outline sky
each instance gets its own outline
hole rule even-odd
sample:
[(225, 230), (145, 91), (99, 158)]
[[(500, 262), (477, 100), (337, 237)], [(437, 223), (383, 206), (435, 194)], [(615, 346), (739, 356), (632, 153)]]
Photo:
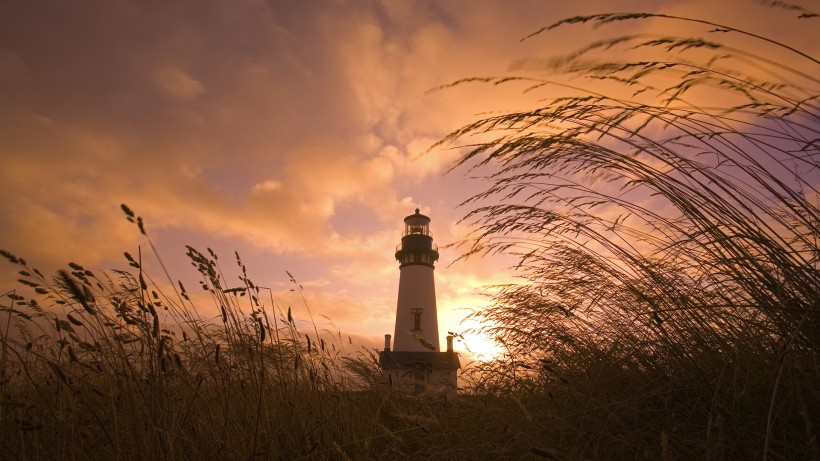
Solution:
[[(119, 209), (124, 202), (139, 215), (174, 279), (197, 280), (185, 256), (185, 244), (220, 254), (230, 281), (239, 283), (232, 256), (238, 251), (254, 283), (273, 289), (279, 306), (290, 306), (304, 319), (304, 304), (293, 294), (287, 271), (301, 284), (311, 311), (366, 344), (380, 344), (382, 334), (392, 333), (399, 273), (394, 251), (403, 230), (402, 218), (418, 208), (432, 218), (431, 229), (442, 253), (436, 271), (440, 334), (470, 327), (459, 322), (470, 311), (487, 303), (485, 286), (513, 281), (509, 258), (459, 258), (463, 250), (445, 246), (465, 239), (471, 229), (459, 221), (469, 209), (457, 206), (486, 185), (464, 169), (449, 171), (462, 149), (429, 147), (448, 133), (486, 112), (509, 109), (527, 97), (474, 84), (429, 91), (464, 77), (511, 74), (514, 62), (568, 52), (595, 37), (588, 26), (547, 34), (521, 42), (521, 37), (566, 16), (614, 11), (610, 1), (499, 1), (477, 0), (406, 1), (118, 0), (0, 0), (0, 246), (50, 274), (70, 261), (95, 269), (126, 269), (123, 251), (148, 253), (146, 243)], [(642, 11), (694, 15), (773, 32), (768, 14), (789, 15), (748, 1), (618, 1), (617, 12)], [(797, 47), (815, 47), (818, 37), (800, 28), (775, 31)], [(0, 292), (14, 287), (14, 267), (0, 265)], [(668, 32), (669, 25), (648, 21), (631, 27)], [(482, 340), (475, 338), (473, 348), (480, 351)]]

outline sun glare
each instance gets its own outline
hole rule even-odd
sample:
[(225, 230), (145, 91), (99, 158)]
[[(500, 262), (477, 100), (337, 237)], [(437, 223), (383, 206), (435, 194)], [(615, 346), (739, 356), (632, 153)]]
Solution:
[(455, 348), (466, 351), (469, 358), (474, 360), (487, 361), (497, 358), (504, 353), (504, 349), (502, 345), (489, 336), (480, 332), (474, 331), (470, 331), (479, 327), (478, 322), (465, 322), (461, 325), (466, 327), (466, 332), (461, 334), (461, 338), (457, 338)]
[(481, 361), (488, 361), (499, 357), (504, 352), (502, 347), (491, 338), (483, 335), (475, 334), (477, 335), (464, 335), (464, 340), (462, 341), (462, 345), (466, 345), (465, 349), (473, 359)]

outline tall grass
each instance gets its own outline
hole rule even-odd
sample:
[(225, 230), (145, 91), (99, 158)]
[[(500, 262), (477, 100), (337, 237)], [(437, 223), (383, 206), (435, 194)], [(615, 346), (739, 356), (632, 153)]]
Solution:
[[(418, 431), (418, 423), (393, 419), (407, 412), (376, 388), (379, 377), (376, 359), (370, 351), (347, 354), (340, 334), (321, 334), (316, 326), (309, 332), (298, 331), (293, 314), (274, 301), (272, 292), (252, 283), (238, 254), (235, 262), (241, 286), (229, 287), (216, 254), (209, 249), (206, 255), (188, 246), (187, 255), (201, 277), (199, 289), (206, 297), (192, 295), (181, 282), (155, 279), (144, 267), (141, 255), (124, 254), (131, 270), (97, 274), (74, 262), (51, 278), (7, 250), (1, 254), (19, 269), (21, 287), (7, 294), (3, 312), (0, 396), (0, 459), (375, 459), (397, 451), (404, 432)], [(126, 216), (145, 235), (143, 221), (123, 205)], [(200, 316), (204, 312), (220, 312), (216, 320)], [(296, 291), (302, 288), (291, 278)]]
[[(450, 134), (442, 143), (466, 148), (459, 164), (488, 173), (489, 187), (463, 204), (471, 209), (464, 219), (478, 228), (467, 254), (510, 253), (518, 256), (521, 283), (500, 287), (492, 307), (475, 315), (508, 351), (503, 359), (474, 368), (474, 393), (516, 396), (534, 417), (535, 430), (552, 449), (572, 459), (818, 459), (820, 408), (818, 344), (820, 337), (820, 193), (820, 102), (819, 60), (769, 37), (698, 19), (640, 13), (592, 15), (561, 20), (527, 37), (531, 41), (554, 29), (590, 23), (596, 26), (652, 19), (693, 25), (711, 37), (624, 35), (597, 41), (566, 57), (524, 61), (521, 68), (551, 72), (550, 78), (510, 76), (464, 80), (509, 85), (523, 82), (537, 100), (531, 108), (485, 117)], [(771, 55), (756, 55), (758, 41), (777, 47)], [(729, 45), (738, 37), (748, 40), (742, 50)], [(801, 20), (816, 20), (816, 15), (801, 10)]]
[[(522, 407), (509, 408), (506, 401), (491, 395), (475, 395), (453, 401), (438, 395), (408, 395), (384, 390), (375, 351), (360, 348), (336, 331), (327, 332), (313, 324), (301, 332), (290, 309), (275, 300), (272, 291), (252, 282), (238, 254), (224, 270), (216, 253), (187, 247), (187, 256), (200, 276), (198, 294), (169, 276), (140, 218), (123, 205), (127, 219), (138, 227), (151, 251), (148, 255), (124, 253), (130, 269), (96, 273), (74, 262), (50, 278), (13, 253), (0, 249), (0, 254), (20, 271), (19, 287), (4, 294), (0, 316), (0, 459), (104, 459), (276, 459), (280, 460), (493, 459), (520, 458), (531, 453), (533, 433)], [(301, 286), (288, 274), (294, 290), (305, 299)], [(148, 267), (159, 267), (163, 277), (155, 279)], [(239, 286), (229, 285), (228, 281), (238, 274)]]
[[(7, 250), (0, 253), (20, 271), (19, 288), (4, 294), (0, 315), (0, 459), (123, 459), (277, 459), (281, 460), (484, 459), (518, 459), (532, 454), (541, 444), (526, 409), (486, 392), (447, 401), (439, 395), (408, 395), (383, 389), (375, 351), (359, 350), (337, 332), (325, 333), (314, 324), (304, 333), (289, 309), (274, 300), (272, 290), (257, 286), (250, 278), (237, 254), (234, 271), (224, 271), (216, 254), (187, 247), (187, 256), (200, 275), (199, 296), (168, 275), (141, 221), (129, 208), (123, 207), (127, 218), (137, 225), (151, 251), (148, 256), (124, 254), (130, 269), (96, 273), (74, 262), (51, 278)], [(146, 266), (158, 266), (167, 280), (154, 278)], [(240, 286), (228, 286), (226, 274), (238, 274)], [(301, 286), (289, 275), (295, 291), (301, 294)]]

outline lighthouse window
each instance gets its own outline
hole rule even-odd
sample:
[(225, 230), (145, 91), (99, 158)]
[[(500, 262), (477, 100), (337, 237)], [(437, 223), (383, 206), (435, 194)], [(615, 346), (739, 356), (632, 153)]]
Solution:
[(430, 235), (428, 226), (425, 224), (406, 224), (405, 229), (405, 235)]
[(414, 326), (413, 330), (416, 331), (421, 331), (421, 316), (422, 310), (420, 309), (413, 309), (413, 316)]

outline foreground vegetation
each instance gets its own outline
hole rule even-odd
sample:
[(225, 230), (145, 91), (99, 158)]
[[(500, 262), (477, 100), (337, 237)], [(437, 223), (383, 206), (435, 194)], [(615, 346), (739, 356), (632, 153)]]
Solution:
[[(145, 268), (141, 256), (124, 253), (131, 270), (97, 274), (74, 262), (51, 278), (8, 251), (0, 250), (3, 257), (18, 268), (20, 288), (5, 295), (0, 364), (0, 443), (3, 459), (284, 459), (502, 459), (526, 457), (541, 449), (532, 417), (524, 406), (509, 409), (509, 401), (490, 395), (464, 395), (456, 401), (437, 394), (414, 396), (386, 392), (379, 386), (380, 372), (374, 351), (356, 350), (350, 339), (318, 330), (299, 331), (289, 309), (275, 302), (269, 289), (258, 286), (249, 278), (237, 253), (233, 272), (239, 274), (240, 286), (230, 286), (215, 253), (188, 248), (187, 255), (201, 276), (199, 290), (207, 294), (205, 298), (191, 294), (181, 282), (173, 282), (166, 273), (157, 278)], [(126, 217), (135, 224), (153, 250), (141, 219), (123, 204)], [(216, 321), (200, 316), (201, 312), (220, 312)], [(301, 292), (300, 285), (291, 279), (295, 291)]]
[[(646, 14), (606, 14), (565, 19), (531, 35), (532, 40), (553, 29), (589, 23), (600, 27), (655, 19), (711, 37), (624, 35), (601, 39), (563, 58), (519, 62), (519, 67), (551, 75), (473, 79), (497, 85), (524, 84), (527, 92), (545, 96), (529, 108), (484, 118), (453, 133), (443, 142), (472, 143), (460, 162), (480, 172), (489, 168), (488, 189), (465, 203), (471, 210), (465, 219), (478, 228), (468, 252), (517, 254), (522, 283), (501, 287), (492, 308), (476, 313), (487, 333), (497, 336), (508, 352), (505, 358), (482, 367), (474, 392), (525, 398), (529, 410), (542, 415), (545, 435), (573, 459), (819, 459), (820, 379), (818, 348), (820, 337), (820, 145), (820, 60), (777, 41), (731, 27), (691, 18)], [(801, 20), (816, 21), (816, 14), (774, 1), (773, 20), (786, 7)]]
[[(525, 82), (529, 91), (562, 89), (528, 110), (489, 117), (456, 131), (443, 142), (479, 141), (468, 149), (461, 163), (490, 169), (488, 190), (470, 200), (468, 220), (479, 229), (467, 253), (505, 252), (520, 255), (521, 284), (500, 287), (494, 306), (475, 315), (508, 351), (496, 361), (472, 364), (465, 374), (466, 388), (457, 400), (389, 394), (379, 390), (377, 361), (367, 350), (352, 354), (344, 339), (298, 329), (289, 312), (249, 278), (238, 255), (235, 262), (241, 286), (229, 285), (216, 254), (188, 248), (188, 256), (200, 274), (205, 303), (165, 273), (160, 277), (145, 270), (141, 255), (126, 255), (131, 270), (98, 275), (75, 263), (49, 278), (9, 251), (1, 254), (20, 271), (20, 287), (5, 297), (0, 365), (0, 446), (7, 459), (661, 459), (820, 459), (817, 422), (820, 418), (818, 351), (820, 298), (820, 238), (818, 60), (773, 41), (785, 58), (779, 61), (699, 38), (632, 36), (601, 40), (565, 58), (535, 63), (557, 75), (579, 75), (611, 86), (589, 86), (558, 79), (520, 78), (477, 79), (507, 85)], [(606, 24), (650, 19), (650, 15), (603, 15), (565, 19), (551, 28), (588, 23)], [(620, 47), (638, 52), (638, 60), (613, 61), (595, 53)], [(724, 25), (705, 24), (722, 37), (757, 37)], [(144, 234), (142, 220), (125, 206), (126, 217)], [(199, 315), (204, 310), (221, 313), (215, 322)], [(705, 26), (684, 18), (654, 18)]]
[[(144, 268), (142, 257), (124, 253), (131, 270), (97, 274), (73, 262), (51, 278), (7, 250), (0, 253), (19, 270), (21, 288), (5, 295), (0, 384), (0, 443), (3, 459), (282, 459), (515, 459), (549, 452), (540, 444), (541, 429), (523, 402), (510, 408), (510, 400), (489, 394), (462, 395), (455, 401), (437, 394), (414, 396), (385, 392), (379, 385), (380, 373), (374, 351), (355, 350), (349, 339), (317, 330), (299, 331), (289, 309), (274, 302), (271, 292), (252, 283), (238, 255), (235, 262), (241, 286), (229, 288), (217, 255), (208, 250), (207, 255), (188, 247), (188, 256), (201, 275), (199, 290), (207, 294), (205, 299), (191, 294), (181, 282), (161, 281)], [(143, 221), (124, 205), (126, 216), (144, 233)], [(202, 317), (199, 312), (220, 312), (215, 322)], [(302, 288), (291, 278), (296, 292)]]

